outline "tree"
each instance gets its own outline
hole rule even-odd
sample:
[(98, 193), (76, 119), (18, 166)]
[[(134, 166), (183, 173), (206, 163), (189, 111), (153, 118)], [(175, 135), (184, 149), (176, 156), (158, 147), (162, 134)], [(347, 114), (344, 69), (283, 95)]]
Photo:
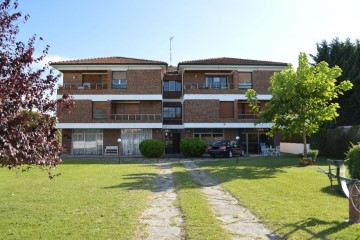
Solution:
[[(338, 116), (337, 109), (339, 108), (339, 104), (332, 101), (340, 95), (352, 88), (352, 83), (349, 81), (343, 81), (336, 86), (337, 79), (341, 74), (341, 69), (337, 66), (329, 68), (327, 62), (321, 62), (315, 66), (311, 66), (305, 53), (300, 53), (299, 58), (299, 65), (296, 72), (290, 64), (280, 72), (276, 73), (271, 77), (269, 91), (272, 95), (272, 99), (265, 105), (265, 110), (260, 113), (260, 118), (259, 122), (271, 122), (275, 124), (270, 129), (270, 134), (274, 134), (275, 132), (282, 131), (288, 134), (301, 134), (304, 145), (304, 156), (306, 157), (307, 153), (306, 146), (306, 137), (318, 131), (320, 125), (325, 122), (333, 119)], [(259, 111), (258, 105), (257, 94), (253, 89), (249, 89), (246, 94), (249, 104), (253, 111)]]
[(341, 108), (339, 110), (339, 116), (336, 120), (336, 124), (340, 126), (349, 125), (360, 125), (360, 101), (359, 97), (360, 91), (360, 43), (357, 39), (353, 44), (348, 38), (343, 42), (336, 38), (330, 43), (325, 41), (316, 44), (317, 46), (317, 54), (311, 55), (316, 65), (322, 61), (326, 61), (330, 67), (338, 65), (343, 71), (343, 74), (337, 80), (341, 82), (346, 79), (350, 79), (354, 86), (351, 90), (345, 93), (336, 100), (339, 104)]
[[(28, 169), (32, 165), (40, 166), (49, 173), (49, 177), (52, 178), (51, 169), (61, 162), (59, 155), (62, 149), (61, 144), (57, 139), (56, 118), (54, 114), (56, 107), (68, 108), (73, 104), (69, 96), (64, 96), (60, 99), (56, 100), (52, 100), (50, 96), (54, 94), (56, 84), (58, 80), (58, 76), (54, 76), (52, 71), (47, 64), (41, 69), (36, 70), (32, 68), (32, 64), (38, 63), (44, 59), (48, 52), (49, 46), (46, 46), (41, 56), (35, 58), (35, 44), (43, 40), (35, 35), (29, 39), (27, 44), (17, 40), (17, 36), (19, 32), (19, 25), (22, 21), (26, 22), (29, 18), (28, 14), (23, 17), (21, 12), (16, 12), (18, 5), (17, 1), (11, 2), (11, 0), (2, 0), (0, 3), (0, 167)], [(46, 71), (51, 72), (46, 75)]]

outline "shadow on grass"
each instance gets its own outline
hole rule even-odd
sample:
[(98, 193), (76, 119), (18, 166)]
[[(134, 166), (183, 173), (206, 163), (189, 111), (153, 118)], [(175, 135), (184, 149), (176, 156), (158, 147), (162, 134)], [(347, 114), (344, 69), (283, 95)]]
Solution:
[[(306, 233), (310, 236), (306, 239), (313, 239), (317, 238), (322, 239), (328, 239), (329, 235), (333, 234), (342, 230), (352, 225), (352, 223), (343, 222), (335, 221), (324, 221), (320, 219), (314, 218), (306, 218), (308, 219), (294, 223), (283, 225), (285, 226), (281, 228), (276, 230), (275, 232), (279, 232), (283, 229), (285, 229), (290, 228), (291, 230), (286, 233), (282, 233), (282, 236), (286, 239), (291, 238), (291, 235), (299, 231), (301, 231)], [(320, 227), (325, 229), (319, 232), (313, 232), (312, 228), (319, 225), (323, 225)]]
[[(63, 164), (88, 164), (86, 165), (93, 164), (119, 164), (119, 160), (116, 158), (103, 158), (100, 156), (97, 158), (63, 158)], [(120, 162), (120, 164), (152, 164), (157, 162), (157, 160), (150, 160), (141, 158), (137, 158), (129, 159), (122, 158)]]
[(254, 179), (269, 178), (274, 178), (277, 174), (287, 172), (283, 169), (291, 167), (297, 167), (297, 163), (293, 160), (295, 159), (283, 158), (243, 158), (238, 161), (233, 160), (206, 162), (199, 162), (198, 165), (204, 167), (206, 167), (206, 171), (210, 173), (210, 174), (214, 173), (218, 175), (224, 176), (228, 181), (241, 178), (250, 180)]
[(321, 189), (321, 191), (330, 195), (335, 196), (342, 197), (346, 198), (346, 196), (342, 191), (340, 186), (336, 184), (332, 186), (328, 186)]
[(124, 182), (117, 185), (102, 188), (105, 189), (110, 189), (119, 188), (129, 190), (153, 190), (157, 174), (153, 173), (142, 173), (140, 174), (133, 174), (125, 175), (123, 178)]

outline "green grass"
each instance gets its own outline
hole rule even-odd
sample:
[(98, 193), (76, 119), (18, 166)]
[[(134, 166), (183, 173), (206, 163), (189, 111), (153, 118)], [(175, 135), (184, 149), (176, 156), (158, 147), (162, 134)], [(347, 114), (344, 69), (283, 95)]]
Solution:
[(342, 197), (330, 188), (330, 184), (326, 175), (317, 171), (319, 164), (323, 169), (327, 167), (325, 159), (321, 159), (316, 162), (317, 166), (311, 166), (303, 167), (297, 165), (297, 158), (293, 157), (284, 157), (280, 158), (241, 158), (238, 164), (235, 160), (229, 161), (201, 162), (203, 163), (198, 163), (216, 179), (244, 205), (248, 207), (274, 230), (279, 234), (290, 239), (360, 239), (360, 224), (351, 224), (344, 222), (348, 217), (348, 199)]
[(213, 240), (223, 239), (221, 240), (231, 239), (229, 233), (223, 228), (222, 228), (220, 223), (212, 212), (204, 197), (199, 189), (199, 187), (194, 181), (192, 177), (188, 174), (186, 169), (179, 164), (175, 164), (173, 168), (174, 176), (175, 180), (175, 184), (179, 198), (179, 203), (181, 210), (183, 213), (184, 220), (185, 238), (188, 239), (215, 239)]
[(50, 181), (45, 174), (36, 168), (32, 168), (30, 172), (18, 173), (0, 168), (0, 239), (134, 239), (140, 214), (146, 206), (146, 199), (150, 195), (154, 180), (155, 166), (148, 164), (118, 164), (114, 162), (103, 160), (67, 160), (59, 168), (64, 175), (57, 177), (55, 181)]

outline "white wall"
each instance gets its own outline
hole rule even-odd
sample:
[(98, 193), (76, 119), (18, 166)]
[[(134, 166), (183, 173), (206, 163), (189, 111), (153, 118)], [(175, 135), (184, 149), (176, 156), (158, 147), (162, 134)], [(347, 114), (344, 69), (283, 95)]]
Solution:
[[(280, 145), (280, 152), (284, 153), (288, 153), (295, 154), (303, 153), (303, 144), (301, 143), (289, 143), (281, 142)], [(307, 144), (307, 150), (308, 152), (310, 148), (310, 144)]]

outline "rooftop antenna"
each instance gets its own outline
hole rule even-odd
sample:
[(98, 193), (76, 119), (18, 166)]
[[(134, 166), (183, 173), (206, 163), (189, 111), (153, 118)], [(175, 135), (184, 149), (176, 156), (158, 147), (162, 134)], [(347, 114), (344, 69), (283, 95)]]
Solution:
[(170, 38), (170, 66), (172, 66), (172, 39), (175, 37), (173, 36), (171, 37)]

